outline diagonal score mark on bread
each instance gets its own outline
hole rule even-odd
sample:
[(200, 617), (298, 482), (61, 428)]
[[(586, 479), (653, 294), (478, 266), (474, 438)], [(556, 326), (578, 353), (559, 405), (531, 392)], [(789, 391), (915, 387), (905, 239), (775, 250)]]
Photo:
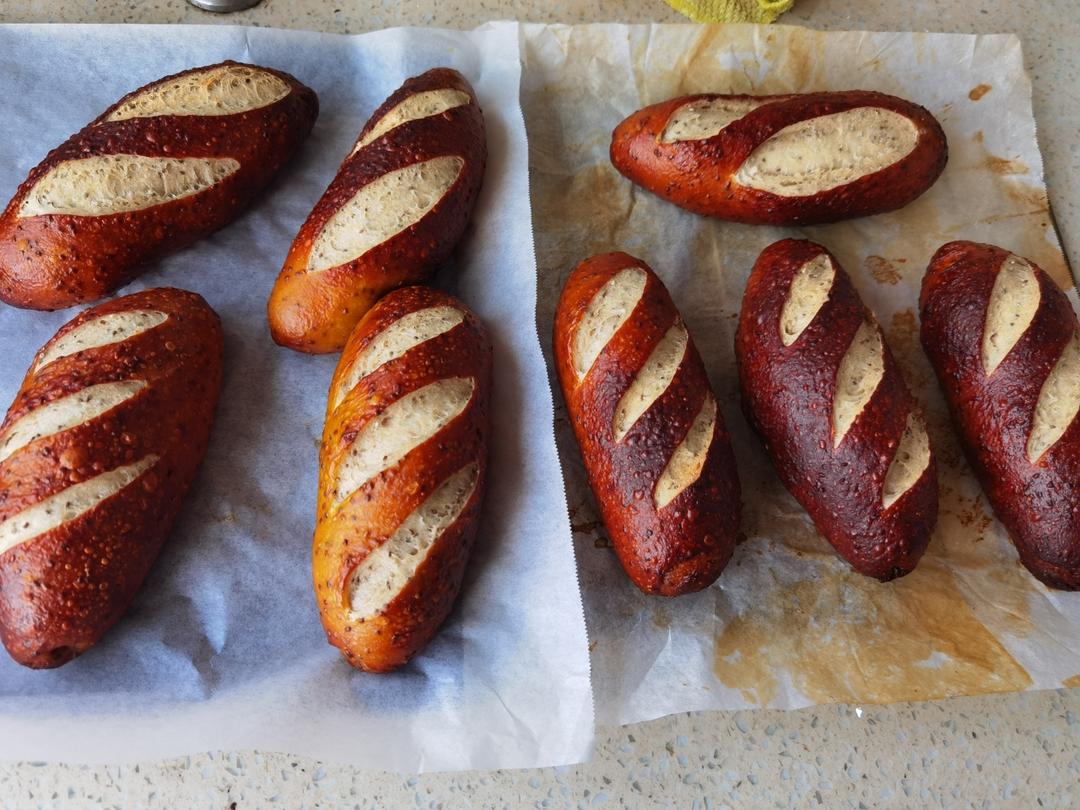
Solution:
[(1075, 330), (1042, 386), (1038, 398), (1026, 447), (1026, 455), (1031, 464), (1037, 464), (1042, 457), (1063, 435), (1076, 418), (1080, 407), (1080, 331)]
[(34, 504), (0, 523), (0, 554), (84, 515), (131, 484), (158, 461), (158, 456), (151, 454), (132, 464), (118, 467), (71, 486)]
[(380, 614), (412, 579), (442, 536), (456, 521), (476, 490), (478, 479), (478, 465), (473, 462), (447, 478), (419, 507), (409, 514), (393, 534), (363, 559), (350, 575), (348, 583), (348, 609), (353, 620), (364, 620)]
[(987, 308), (981, 346), (981, 357), (984, 370), (987, 377), (992, 374), (1023, 335), (1033, 319), (1040, 304), (1041, 294), (1033, 268), (1027, 261), (1011, 254), (1002, 264), (995, 278)]
[(364, 186), (347, 202), (331, 216), (312, 244), (307, 267), (308, 272), (318, 272), (342, 265), (354, 260), (417, 223), (437, 205), (457, 181), (464, 166), (464, 160), (457, 156), (443, 156), (413, 164), (382, 175)]
[(0, 463), (24, 447), (42, 438), (55, 435), (87, 422), (109, 411), (132, 398), (147, 386), (144, 380), (126, 380), (88, 386), (76, 392), (52, 401), (29, 412), (12, 424), (0, 437)]
[(842, 359), (837, 371), (831, 417), (834, 448), (838, 447), (857, 418), (870, 401), (884, 375), (883, 344), (880, 331), (875, 323), (864, 320), (857, 331)]
[(835, 268), (829, 254), (823, 253), (801, 265), (794, 277), (782, 308), (779, 326), (782, 345), (789, 346), (795, 342), (814, 318), (828, 299), (835, 276)]
[(579, 381), (585, 377), (606, 345), (628, 319), (642, 297), (647, 279), (645, 272), (636, 267), (628, 267), (614, 275), (592, 297), (574, 335), (574, 368)]
[(715, 434), (717, 411), (717, 404), (712, 394), (706, 394), (705, 400), (695, 417), (685, 438), (676, 448), (657, 481), (654, 491), (654, 498), (657, 509), (663, 509), (681, 492), (698, 480), (701, 474)]
[(915, 149), (919, 136), (916, 124), (904, 115), (879, 107), (859, 107), (847, 111), (815, 117), (786, 126), (755, 148), (739, 168), (733, 179), (740, 186), (787, 197), (808, 196), (842, 186), (886, 168), (903, 159)]
[(59, 359), (88, 350), (122, 342), (157, 326), (167, 320), (168, 314), (155, 310), (134, 310), (108, 314), (88, 321), (48, 343), (34, 368), (34, 373), (40, 372), (43, 368)]
[(333, 494), (334, 504), (339, 505), (367, 482), (382, 472), (393, 467), (410, 452), (433, 437), (464, 411), (471, 400), (476, 386), (472, 377), (453, 377), (436, 381), (420, 388), (394, 401), (364, 425), (351, 444), (337, 471)]
[(48, 215), (102, 216), (139, 210), (195, 195), (219, 183), (240, 169), (240, 163), (231, 158), (194, 158), (152, 157), (130, 154), (112, 154), (60, 162), (39, 179), (27, 193), (18, 210), (18, 218)]
[(653, 349), (646, 361), (620, 399), (615, 411), (612, 428), (614, 440), (620, 442), (637, 421), (668, 388), (684, 358), (688, 342), (688, 333), (681, 321), (677, 321), (668, 330)]
[(387, 112), (365, 136), (359, 140), (350, 153), (350, 157), (365, 146), (381, 137), (390, 131), (411, 121), (427, 118), (470, 103), (471, 99), (468, 93), (458, 90), (446, 88), (414, 93)]
[(755, 98), (728, 98), (721, 97), (710, 99), (699, 99), (680, 106), (670, 116), (661, 135), (660, 142), (667, 143), (708, 139), (718, 134), (728, 126), (758, 108), (776, 100)]
[(289, 94), (290, 88), (286, 82), (270, 72), (246, 65), (222, 65), (192, 72), (155, 84), (119, 105), (103, 121), (110, 122), (139, 118), (166, 116), (220, 116), (246, 112), (273, 104)]
[(882, 497), (883, 508), (887, 509), (916, 484), (930, 463), (930, 447), (927, 433), (921, 419), (915, 413), (909, 413), (902, 436), (884, 479)]
[(430, 307), (406, 314), (380, 332), (354, 361), (335, 389), (330, 410), (335, 410), (348, 393), (365, 377), (387, 363), (402, 356), (412, 349), (451, 330), (463, 321), (464, 315), (458, 308), (449, 306)]

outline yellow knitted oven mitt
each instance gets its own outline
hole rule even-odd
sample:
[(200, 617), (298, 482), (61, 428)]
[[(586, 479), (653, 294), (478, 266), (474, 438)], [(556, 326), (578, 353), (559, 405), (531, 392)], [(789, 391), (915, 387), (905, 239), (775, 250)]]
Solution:
[(665, 0), (674, 9), (697, 22), (728, 22), (771, 23), (781, 14), (789, 10), (795, 0)]

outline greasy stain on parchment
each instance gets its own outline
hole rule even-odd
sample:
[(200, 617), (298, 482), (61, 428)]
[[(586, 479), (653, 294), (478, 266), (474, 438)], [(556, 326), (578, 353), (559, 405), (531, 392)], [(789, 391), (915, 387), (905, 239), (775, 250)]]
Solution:
[(1031, 678), (958, 594), (954, 575), (940, 558), (928, 557), (909, 576), (882, 584), (852, 571), (838, 561), (816, 565), (815, 576), (762, 596), (753, 610), (730, 621), (715, 640), (714, 669), (717, 679), (755, 705), (768, 705), (779, 694), (781, 673), (787, 672), (793, 687), (814, 703), (839, 702), (878, 703), (941, 698), (953, 695), (1022, 690), (1032, 684)]
[(1080, 673), (1066, 678), (1062, 682), (1062, 686), (1070, 688), (1080, 687)]
[(981, 83), (969, 90), (968, 96), (971, 101), (980, 101), (986, 94), (992, 90), (992, 85)]

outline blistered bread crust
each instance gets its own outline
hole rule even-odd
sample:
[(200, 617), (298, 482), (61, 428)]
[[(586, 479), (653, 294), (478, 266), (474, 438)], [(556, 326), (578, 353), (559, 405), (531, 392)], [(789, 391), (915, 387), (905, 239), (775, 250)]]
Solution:
[[(31, 171), (0, 218), (0, 299), (15, 306), (37, 309), (57, 309), (99, 299), (136, 276), (152, 260), (182, 248), (231, 222), (278, 172), (311, 130), (319, 107), (314, 92), (284, 72), (227, 62), (166, 77), (127, 95), (54, 150)], [(190, 77), (220, 68), (264, 72), (274, 87), (288, 86), (288, 94), (262, 105), (233, 112), (217, 109), (213, 115), (181, 114), (130, 115), (139, 109), (163, 111), (162, 89), (185, 83)], [(137, 171), (147, 160), (163, 160), (167, 178), (157, 181), (153, 172)], [(39, 182), (55, 182), (58, 177), (64, 181), (41, 201)], [(86, 182), (85, 198), (70, 183)], [(121, 194), (115, 203), (106, 198), (113, 192)], [(93, 206), (75, 205), (93, 198)], [(137, 183), (138, 189), (125, 188), (125, 183)]]
[[(939, 123), (927, 110), (903, 99), (871, 91), (846, 91), (777, 96), (726, 96), (713, 94), (679, 97), (635, 111), (614, 130), (610, 152), (612, 163), (628, 179), (676, 205), (706, 216), (753, 224), (801, 225), (830, 222), (902, 208), (926, 191), (936, 181), (947, 161), (947, 142)], [(852, 166), (845, 168), (850, 138), (843, 137), (843, 130), (855, 124), (875, 129), (861, 139), (873, 151), (854, 155)], [(822, 175), (820, 181), (812, 176), (785, 176), (795, 164), (809, 166)], [(810, 149), (803, 160), (795, 160), (802, 146), (834, 150), (815, 156)], [(875, 159), (885, 149), (898, 158), (884, 167)], [(699, 121), (709, 109), (719, 110), (711, 127)], [(898, 116), (910, 122), (911, 130), (898, 125)], [(822, 127), (806, 123), (821, 118)], [(673, 135), (706, 136), (675, 139)], [(744, 108), (746, 114), (727, 120)], [(724, 125), (710, 135), (716, 124)]]
[[(355, 149), (341, 162), (338, 172), (296, 235), (269, 299), (268, 316), (271, 333), (276, 343), (296, 350), (314, 353), (338, 352), (363, 314), (386, 292), (400, 286), (428, 280), (439, 265), (447, 259), (468, 226), (481, 184), (487, 154), (482, 114), (471, 86), (459, 72), (439, 67), (408, 80), (375, 111), (359, 135)], [(421, 212), (418, 218), (403, 210), (390, 212), (403, 228), (385, 230), (385, 239), (362, 241), (360, 254), (348, 259), (348, 251), (333, 251), (337, 265), (312, 258), (326, 244), (322, 237), (337, 215), (369, 187), (377, 185), (386, 174), (406, 171), (396, 176), (416, 183), (422, 173), (410, 168), (430, 161), (430, 188), (440, 185), (439, 199), (430, 206), (416, 204), (421, 196), (410, 191), (402, 197), (411, 213)], [(439, 97), (448, 103), (465, 94), (470, 100), (419, 118), (397, 115), (413, 96), (444, 90), (453, 92)], [(402, 122), (369, 140), (367, 136), (382, 130), (388, 117)], [(387, 204), (397, 207), (399, 194), (389, 194)], [(456, 170), (453, 181), (445, 185), (448, 169)]]
[[(645, 263), (624, 253), (610, 253), (586, 259), (569, 275), (557, 307), (553, 332), (556, 367), (570, 419), (603, 521), (621, 564), (634, 584), (646, 593), (673, 596), (703, 589), (715, 581), (733, 554), (741, 511), (741, 493), (729, 436), (718, 408), (707, 406), (714, 398), (701, 359), (664, 285)], [(610, 337), (598, 351), (590, 340), (578, 341), (581, 328)], [(622, 294), (608, 286), (614, 278), (630, 282), (644, 277), (642, 289), (628, 283)], [(633, 308), (629, 314), (613, 311), (607, 301)], [(625, 397), (633, 388), (635, 407), (626, 409)], [(601, 307), (592, 304), (603, 293), (607, 302)]]
[[(451, 610), (458, 593), (478, 524), (486, 472), (492, 351), (484, 326), (455, 298), (433, 289), (414, 286), (388, 293), (361, 320), (347, 342), (332, 380), (321, 449), (319, 493), (313, 551), (314, 586), (321, 617), (328, 638), (354, 667), (383, 673), (404, 665), (428, 643)], [(339, 474), (359, 436), (401, 428), (400, 420), (379, 424), (394, 403), (426, 388), (427, 403), (439, 411), (470, 380), (467, 404), (404, 454), (395, 453), (342, 490)], [(345, 390), (358, 362), (394, 324), (416, 312), (446, 308), (460, 310), (462, 320), (380, 363)], [(463, 503), (457, 503), (458, 487), (442, 488), (459, 474), (468, 479)], [(424, 559), (406, 561), (395, 571), (394, 558), (415, 549)], [(390, 588), (395, 592), (389, 601), (366, 590), (372, 587)], [(435, 536), (424, 529), (433, 521), (438, 523)], [(417, 415), (414, 411), (405, 429), (412, 431)], [(431, 387), (446, 381), (447, 389)]]
[(922, 343), (941, 385), (966, 454), (997, 517), (1007, 529), (1025, 566), (1040, 580), (1051, 587), (1080, 590), (1080, 422), (1075, 413), (1080, 390), (1075, 373), (1062, 375), (1059, 369), (1068, 368), (1080, 325), (1065, 293), (1034, 262), (1018, 259), (1032, 270), (1037, 288), (1037, 306), (1022, 332), (1009, 336), (1009, 348), (989, 376), (983, 362), (984, 333), (991, 319), (991, 299), (1002, 269), (1017, 266), (1017, 258), (1005, 250), (991, 245), (962, 241), (945, 244), (934, 256), (924, 277), (920, 299)]
[[(765, 248), (751, 271), (742, 303), (735, 345), (744, 412), (763, 441), (780, 479), (807, 511), (821, 533), (857, 572), (885, 581), (911, 572), (924, 552), (937, 519), (938, 499), (936, 466), (932, 449), (924, 458), (918, 441), (902, 442), (910, 418), (918, 410), (887, 345), (840, 264), (824, 248), (809, 241), (786, 239)], [(785, 345), (779, 324), (799, 269), (827, 254), (835, 273), (827, 298), (795, 342)], [(839, 397), (840, 370), (859, 333), (870, 330), (881, 373), (868, 396)], [(843, 441), (835, 443), (835, 410), (839, 406), (845, 408)], [(892, 465), (901, 450), (913, 458), (901, 458), (897, 470)]]
[[(32, 413), (89, 388), (132, 380), (146, 383), (129, 387), (130, 395), (98, 414), (88, 410), (86, 420), (42, 435), (20, 445), (0, 462), (0, 526), (62, 492), (74, 497), (51, 501), (58, 510), (75, 510), (119, 482), (120, 489), (59, 526), (29, 537), (22, 535), (0, 554), (0, 639), (15, 661), (34, 668), (60, 666), (95, 644), (127, 608), (166, 539), (206, 449), (220, 385), (223, 335), (217, 316), (199, 295), (175, 289), (153, 289), (109, 301), (82, 313), (62, 328), (38, 353), (0, 428), (1, 437)], [(116, 341), (102, 344), (100, 334), (85, 347), (44, 363), (71, 336), (90, 324), (128, 312), (137, 313), (144, 330), (117, 330)], [(148, 318), (145, 313), (160, 313), (164, 319)], [(38, 519), (54, 518), (42, 509)]]

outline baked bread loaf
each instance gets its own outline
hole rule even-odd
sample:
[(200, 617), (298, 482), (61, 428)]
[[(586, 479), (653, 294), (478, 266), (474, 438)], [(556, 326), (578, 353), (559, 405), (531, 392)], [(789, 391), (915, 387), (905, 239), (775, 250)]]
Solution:
[(939, 512), (935, 457), (923, 421), (877, 324), (835, 258), (825, 248), (806, 240), (785, 239), (765, 249), (753, 267), (742, 302), (735, 347), (745, 414), (762, 439), (780, 479), (812, 518), (819, 531), (857, 572), (885, 581), (908, 573), (916, 566), (928, 543)]
[(32, 170), (0, 218), (0, 298), (13, 306), (51, 310), (100, 299), (137, 275), (150, 260), (182, 248), (232, 221), (281, 168), (311, 130), (319, 108), (314, 92), (285, 73), (251, 65), (225, 62), (169, 76), (128, 94), (52, 152)]
[(1025, 566), (1042, 582), (1055, 588), (1080, 589), (1080, 382), (1080, 325), (1066, 296), (1051, 278), (1034, 263), (991, 245), (960, 241), (946, 244), (935, 254), (924, 277), (920, 299), (922, 343), (937, 375), (968, 458), (994, 510), (1010, 534)]
[(613, 132), (610, 160), (625, 177), (663, 198), (698, 214), (745, 223), (787, 225), (824, 223), (900, 209), (925, 192), (940, 175), (947, 161), (947, 142), (940, 125), (926, 109), (905, 100), (869, 90), (772, 96), (702, 94), (673, 99), (644, 108), (628, 117)]
[(554, 340), (556, 366), (571, 423), (581, 449), (590, 484), (618, 558), (631, 580), (645, 593), (674, 596), (703, 589), (715, 581), (733, 555), (741, 512), (741, 495), (730, 438), (694, 343), (663, 283), (644, 262), (621, 252), (588, 258), (573, 271), (565, 284), (556, 310)]
[(373, 672), (388, 672), (406, 663), (428, 643), (448, 615), (460, 589), (468, 556), (476, 535), (486, 475), (492, 350), (485, 328), (457, 299), (434, 289), (415, 286), (393, 291), (367, 312), (348, 340), (330, 385), (321, 454), (317, 521), (313, 546), (314, 587), (326, 635), (353, 666)]
[(218, 317), (199, 295), (175, 289), (154, 289), (119, 298), (85, 311), (66, 325), (39, 351), (0, 429), (0, 639), (14, 660), (33, 669), (59, 666), (87, 650), (116, 622), (132, 600), (164, 543), (205, 452), (219, 392), (222, 363), (222, 332)]
[(403, 285), (428, 280), (458, 243), (471, 217), (483, 177), (486, 147), (482, 114), (471, 86), (459, 72), (439, 67), (407, 81), (376, 110), (296, 236), (270, 297), (268, 313), (272, 338), (282, 346), (313, 353), (339, 352), (363, 314), (387, 291)]

